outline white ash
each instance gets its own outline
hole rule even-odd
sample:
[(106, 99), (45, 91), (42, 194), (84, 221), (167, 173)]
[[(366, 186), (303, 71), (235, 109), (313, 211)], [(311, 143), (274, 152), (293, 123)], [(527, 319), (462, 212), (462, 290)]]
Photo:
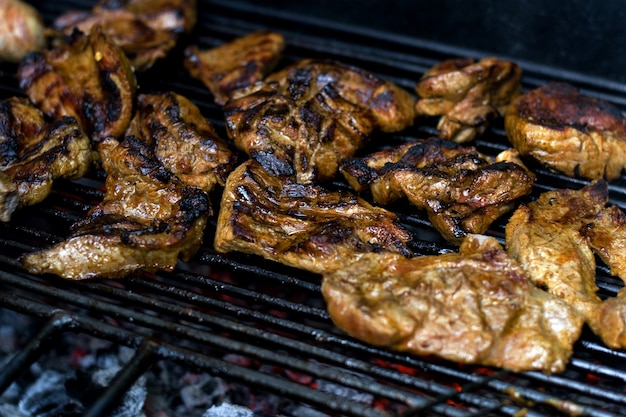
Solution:
[[(262, 414), (257, 413), (245, 407), (226, 403), (221, 404), (213, 406), (206, 411), (201, 417), (269, 417), (268, 415)], [(280, 415), (275, 417), (281, 417)]]
[[(112, 413), (111, 417), (144, 417), (143, 408), (147, 395), (146, 384), (146, 380), (145, 376), (141, 376), (124, 395), (122, 402)], [(110, 367), (97, 370), (92, 374), (92, 380), (96, 385), (104, 388), (108, 386), (112, 380), (121, 369), (120, 365), (113, 365)]]
[(80, 416), (85, 410), (81, 403), (76, 400), (69, 395), (66, 389), (66, 384), (68, 380), (68, 376), (59, 372), (51, 370), (46, 370), (41, 374), (37, 380), (26, 388), (17, 406), (19, 413), (31, 417)]

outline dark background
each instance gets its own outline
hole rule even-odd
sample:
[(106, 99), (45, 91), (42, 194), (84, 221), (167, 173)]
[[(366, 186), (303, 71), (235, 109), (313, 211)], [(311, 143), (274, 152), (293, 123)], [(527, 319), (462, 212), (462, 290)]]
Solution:
[(319, 0), (315, 1), (275, 0), (255, 1), (243, 0), (243, 2), (289, 12), (304, 13), (310, 16), (402, 35), (471, 49), (483, 54), (492, 54), (499, 57), (517, 59), (581, 73), (593, 77), (599, 77), (626, 84), (626, 1), (540, 0), (513, 1), (505, 0), (487, 1), (437, 0), (385, 0), (381, 1), (361, 0)]

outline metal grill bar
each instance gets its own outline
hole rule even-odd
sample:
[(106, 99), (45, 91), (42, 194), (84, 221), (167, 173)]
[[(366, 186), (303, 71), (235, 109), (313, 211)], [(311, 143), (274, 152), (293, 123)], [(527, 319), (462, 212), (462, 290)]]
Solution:
[[(152, 311), (168, 313), (177, 318), (177, 322), (171, 322), (95, 300), (91, 297), (77, 295), (70, 291), (49, 288), (43, 284), (28, 282), (24, 284), (19, 278), (6, 277), (5, 282), (18, 287), (23, 286), (28, 288), (30, 293), (44, 294), (87, 309), (92, 313), (100, 312), (125, 321), (132, 317), (133, 323), (142, 326), (134, 332), (148, 338), (166, 334), (169, 340), (172, 336), (193, 340), (229, 351), (250, 355), (268, 362), (274, 363), (368, 392), (400, 401), (409, 405), (418, 407), (424, 402), (424, 398), (379, 384), (370, 379), (364, 379), (341, 370), (348, 369), (398, 383), (408, 383), (417, 388), (443, 396), (457, 393), (446, 387), (430, 382), (406, 378), (406, 375), (391, 372), (383, 368), (378, 368), (359, 360), (306, 343), (302, 343), (258, 330), (250, 326), (204, 314), (177, 306), (164, 303), (162, 298), (157, 303), (143, 296), (95, 283), (87, 283), (85, 287), (98, 289), (111, 294), (114, 301), (122, 301), (124, 305), (141, 305)], [(201, 323), (233, 332), (238, 332), (255, 341), (275, 345), (283, 351), (289, 351), (306, 355), (310, 361), (298, 360), (295, 355), (277, 354), (272, 350), (263, 349), (258, 346), (236, 341), (234, 337), (228, 338), (217, 337), (210, 332), (187, 326), (183, 319)], [(463, 394), (462, 398), (470, 403), (478, 405), (484, 404), (487, 400), (468, 394)], [(303, 334), (311, 335), (315, 333), (315, 328), (301, 330)], [(199, 305), (204, 305), (204, 300), (197, 300)], [(331, 366), (326, 366), (320, 361), (329, 362)], [(158, 330), (157, 334), (144, 329)], [(314, 358), (317, 362), (309, 362)], [(185, 295), (184, 299), (192, 298)]]
[(137, 351), (135, 355), (127, 365), (117, 374), (115, 378), (105, 391), (95, 402), (84, 415), (84, 417), (95, 417), (106, 416), (116, 406), (120, 399), (130, 388), (133, 384), (147, 369), (151, 365), (155, 358), (154, 351), (157, 345), (150, 341), (144, 341)]
[[(292, 395), (296, 398), (352, 416), (385, 417), (385, 413), (362, 404), (316, 390), (303, 390), (301, 386), (277, 377), (241, 367), (225, 361), (216, 359), (163, 341), (158, 341), (150, 355), (154, 354), (162, 358), (182, 362), (190, 366), (195, 366), (206, 369), (217, 375), (237, 380), (284, 395)], [(47, 305), (13, 297), (0, 292), (0, 303), (8, 308), (45, 318), (56, 316), (75, 323), (76, 330), (132, 347), (141, 346), (147, 339), (135, 332), (105, 323), (99, 320), (68, 312), (59, 313), (57, 309)], [(106, 404), (99, 405), (94, 413), (104, 412), (116, 398), (107, 398)], [(143, 368), (148, 357), (141, 356), (139, 360)], [(115, 391), (117, 395), (123, 393), (113, 386), (110, 391)], [(131, 370), (127, 372), (134, 377), (136, 373)], [(34, 344), (40, 339), (36, 338), (29, 343)], [(51, 346), (45, 343), (44, 348)], [(127, 384), (127, 381), (119, 383)]]
[[(77, 182), (59, 181), (44, 204), (22, 210), (10, 223), (0, 223), (0, 306), (46, 320), (40, 329), (0, 372), (0, 389), (4, 389), (31, 364), (41, 357), (61, 333), (78, 332), (138, 349), (136, 355), (111, 384), (104, 397), (87, 412), (90, 417), (105, 415), (134, 380), (157, 360), (169, 360), (208, 370), (213, 374), (306, 403), (323, 412), (353, 416), (385, 416), (389, 414), (373, 406), (225, 361), (224, 354), (234, 352), (381, 397), (411, 409), (402, 416), (417, 415), (471, 416), (502, 415), (550, 416), (554, 415), (615, 416), (626, 414), (626, 354), (607, 349), (587, 334), (580, 340), (568, 370), (560, 376), (531, 372), (521, 374), (470, 367), (378, 349), (345, 336), (331, 324), (321, 296), (319, 277), (249, 256), (237, 254), (219, 255), (209, 247), (216, 220), (207, 228), (207, 243), (190, 264), (182, 264), (174, 273), (132, 277), (123, 281), (69, 282), (51, 277), (33, 277), (21, 271), (18, 256), (62, 239), (73, 222), (81, 218), (102, 196), (102, 174), (97, 172)], [(200, 2), (199, 26), (193, 39), (202, 47), (214, 46), (250, 31), (268, 27), (284, 33), (288, 46), (285, 62), (316, 56), (332, 57), (364, 67), (410, 90), (420, 74), (436, 62), (452, 56), (483, 56), (478, 52), (341, 25), (236, 2), (212, 1)], [(174, 90), (192, 99), (223, 133), (224, 124), (220, 107), (214, 104), (208, 91), (186, 74), (179, 65), (162, 64), (141, 79), (142, 91)], [(530, 88), (552, 79), (575, 82), (587, 92), (624, 106), (626, 86), (520, 61), (525, 72), (524, 87)], [(558, 187), (579, 188), (584, 182), (538, 169), (537, 193)], [(495, 154), (509, 146), (501, 126), (495, 126), (476, 145), (487, 154)], [(399, 209), (399, 216), (407, 226), (433, 234), (429, 223), (408, 205)], [(60, 11), (87, 7), (83, 1), (69, 1), (37, 3), (48, 21)], [(399, 142), (436, 134), (435, 127), (425, 124), (384, 139)], [(599, 286), (606, 295), (613, 295), (624, 286), (604, 268), (598, 267)], [(19, 94), (13, 68), (6, 68), (0, 76), (0, 88), (6, 95)], [(452, 250), (444, 241), (416, 240), (417, 252), (428, 254)], [(626, 207), (626, 181), (622, 179), (610, 184), (611, 202)], [(502, 240), (505, 222), (501, 220), (489, 232)], [(340, 181), (333, 186), (348, 187)], [(180, 59), (180, 50), (173, 55)]]
[(50, 319), (40, 330), (12, 359), (0, 372), (0, 392), (4, 392), (9, 386), (23, 371), (26, 368), (36, 361), (49, 345), (49, 343), (52, 343), (59, 332), (70, 327), (74, 324), (68, 317), (64, 315), (50, 317)]

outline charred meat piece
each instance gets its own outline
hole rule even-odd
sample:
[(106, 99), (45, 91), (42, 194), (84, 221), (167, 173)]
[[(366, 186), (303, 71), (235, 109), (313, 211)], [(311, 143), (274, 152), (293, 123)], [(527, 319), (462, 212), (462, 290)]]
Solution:
[(195, 25), (197, 16), (195, 0), (100, 0), (91, 11), (72, 10), (61, 15), (54, 21), (54, 27), (66, 35), (70, 35), (76, 27), (84, 33), (89, 33), (94, 26), (101, 26), (103, 29), (128, 57), (132, 65), (138, 72), (147, 70), (158, 60), (165, 57), (173, 49), (181, 35), (190, 32)]
[(236, 93), (238, 97), (229, 101), (224, 107), (227, 121), (227, 132), (238, 148), (244, 151), (272, 175), (294, 177), (299, 182), (305, 184), (328, 180), (335, 176), (341, 159), (352, 155), (364, 145), (374, 130), (397, 131), (412, 125), (414, 117), (414, 99), (410, 94), (392, 83), (384, 81), (361, 69), (331, 61), (304, 60), (266, 78), (264, 82), (256, 84), (246, 91)]
[(573, 177), (578, 176), (589, 179), (602, 179), (611, 180), (619, 178), (626, 163), (626, 121), (617, 107), (606, 101), (583, 95), (576, 87), (563, 83), (550, 83), (522, 95), (511, 105), (505, 117), (505, 128), (508, 139), (523, 157), (532, 158), (551, 169)]
[[(620, 277), (626, 285), (626, 216), (618, 206), (610, 206), (600, 211), (596, 217), (582, 229), (582, 233), (589, 239), (589, 244), (594, 251), (610, 269), (612, 274)], [(626, 290), (622, 289), (615, 297), (611, 297), (603, 301), (596, 314), (594, 319), (596, 323), (593, 327), (606, 345), (614, 349), (626, 349)]]
[(30, 52), (41, 50), (46, 46), (46, 34), (44, 22), (40, 13), (33, 7), (29, 4), (20, 0), (0, 0), (0, 61), (5, 61), (14, 63), (18, 63)]
[(504, 114), (509, 104), (521, 92), (521, 69), (517, 64), (489, 57), (476, 62), (470, 58), (447, 60), (442, 62), (425, 73), (417, 84), (415, 89), (419, 97), (416, 103), (416, 116), (441, 116), (437, 126), (440, 137), (460, 143), (467, 142), (484, 133), (493, 119)]
[(486, 232), (490, 225), (503, 214), (513, 209), (516, 200), (530, 194), (536, 177), (524, 167), (516, 162), (512, 155), (507, 156), (512, 160), (495, 160), (480, 153), (473, 147), (462, 146), (438, 137), (409, 143), (377, 152), (362, 158), (347, 158), (342, 161), (341, 172), (354, 189), (361, 192), (369, 188), (376, 203), (386, 205), (404, 196), (418, 208), (425, 211), (434, 227), (449, 241), (457, 244), (469, 233), (479, 234)]
[(89, 169), (93, 160), (90, 140), (76, 119), (69, 117), (64, 117), (57, 121), (48, 122), (38, 108), (24, 98), (13, 97), (0, 102), (0, 221), (9, 221), (12, 214), (18, 208), (38, 203), (45, 199), (51, 190), (53, 181), (58, 178), (75, 179), (82, 177)]
[(336, 269), (358, 259), (368, 252), (390, 252), (405, 256), (413, 255), (407, 244), (411, 241), (411, 234), (399, 225), (395, 215), (383, 209), (372, 206), (363, 200), (350, 193), (329, 191), (319, 186), (300, 184), (294, 181), (281, 179), (268, 173), (255, 160), (249, 160), (238, 167), (229, 177), (222, 197), (214, 243), (215, 249), (219, 252), (237, 251), (256, 255), (291, 266), (318, 273)]
[(149, 141), (154, 148), (155, 156), (161, 164), (187, 184), (196, 186), (209, 193), (216, 185), (224, 186), (228, 175), (235, 167), (237, 160), (237, 154), (230, 150), (224, 140), (220, 138), (212, 124), (203, 116), (197, 106), (184, 96), (171, 92), (167, 92), (160, 94), (142, 94), (138, 96), (135, 115), (128, 130), (128, 134), (144, 138)]
[(135, 75), (125, 55), (102, 30), (100, 26), (94, 26), (89, 34), (76, 31), (66, 39), (67, 42), (57, 48), (29, 54), (21, 62), (18, 71), (20, 87), (36, 106), (40, 108), (47, 116), (57, 119), (63, 116), (72, 116), (78, 120), (94, 142), (98, 142), (109, 136), (117, 138), (123, 135), (131, 119), (137, 84)]
[(283, 36), (279, 33), (267, 31), (257, 31), (215, 48), (201, 51), (196, 45), (186, 47), (184, 65), (191, 76), (200, 80), (212, 93), (216, 103), (223, 105), (232, 97), (235, 91), (248, 87), (263, 80), (277, 65), (282, 55), (285, 45)]
[(110, 137), (99, 144), (103, 167), (107, 174), (106, 193), (102, 202), (91, 210), (87, 218), (75, 224), (69, 238), (41, 251), (24, 255), (20, 260), (24, 268), (34, 274), (52, 273), (67, 279), (75, 280), (91, 278), (121, 278), (138, 271), (172, 270), (180, 257), (188, 261), (195, 253), (202, 242), (205, 224), (212, 211), (207, 193), (196, 187), (186, 185), (156, 160), (152, 149), (147, 143), (133, 136), (128, 136), (119, 141)]
[(582, 315), (595, 333), (600, 334), (595, 317), (602, 300), (597, 296), (596, 274), (596, 263), (593, 251), (582, 231), (586, 228), (603, 209), (608, 200), (608, 190), (606, 182), (601, 180), (586, 186), (579, 190), (561, 189), (545, 192), (539, 196), (538, 200), (519, 207), (512, 215), (506, 227), (506, 244), (508, 253), (516, 260), (526, 272), (533, 284), (563, 299)]
[(549, 373), (563, 371), (572, 353), (572, 346), (579, 336), (583, 322), (582, 318), (562, 300), (531, 285), (521, 268), (511, 260), (495, 238), (468, 234), (457, 253), (406, 258), (393, 254), (370, 254), (362, 256), (360, 260), (344, 268), (327, 272), (323, 274), (322, 290), (331, 318), (335, 324), (353, 337), (375, 345), (420, 355), (434, 355), (456, 362), (500, 367), (515, 371), (539, 370)]

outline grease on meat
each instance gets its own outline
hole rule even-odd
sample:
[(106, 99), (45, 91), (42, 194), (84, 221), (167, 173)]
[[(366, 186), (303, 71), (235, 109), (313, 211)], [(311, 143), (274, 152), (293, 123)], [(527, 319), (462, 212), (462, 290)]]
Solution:
[(608, 198), (606, 183), (598, 182), (579, 190), (559, 189), (542, 193), (537, 201), (522, 205), (512, 215), (506, 227), (506, 244), (509, 254), (521, 264), (534, 284), (565, 299), (586, 317), (592, 317), (601, 300), (597, 295), (597, 287), (595, 281), (596, 265), (594, 255), (581, 231), (604, 207)]
[(160, 94), (145, 94), (138, 97), (137, 113), (131, 124), (128, 133), (121, 141), (109, 137), (98, 144), (98, 149), (106, 176), (104, 200), (89, 212), (87, 218), (74, 225), (69, 238), (51, 247), (22, 257), (23, 266), (32, 273), (54, 273), (67, 279), (108, 278), (121, 278), (138, 271), (152, 272), (173, 269), (179, 260), (188, 261), (197, 251), (203, 241), (206, 222), (213, 213), (208, 193), (222, 182), (234, 164), (233, 155), (217, 135), (214, 128), (194, 104), (183, 96), (170, 92)]
[(188, 46), (185, 50), (184, 66), (191, 76), (201, 81), (209, 90), (212, 94), (216, 103), (223, 105), (234, 96), (235, 92), (261, 81), (276, 67), (282, 55), (285, 45), (284, 37), (279, 33), (268, 31), (257, 31), (214, 48), (202, 50), (196, 45)]
[(145, 71), (153, 66), (156, 61), (167, 56), (175, 46), (181, 36), (191, 31), (195, 25), (197, 17), (196, 0), (99, 0), (91, 11), (74, 10), (66, 12), (56, 18), (54, 22), (54, 28), (68, 36), (76, 29), (88, 34), (94, 26), (101, 26), (103, 29), (128, 57), (132, 66), (138, 71)]
[(626, 120), (617, 107), (606, 101), (584, 95), (574, 86), (564, 83), (551, 83), (527, 92), (518, 98), (510, 107), (505, 117), (505, 128), (508, 139), (523, 157), (535, 160), (555, 171), (574, 177), (578, 176), (588, 179), (600, 179), (613, 180), (620, 177), (626, 163)]
[(47, 197), (51, 190), (53, 182), (58, 178), (75, 179), (82, 177), (91, 167), (93, 159), (91, 144), (89, 139), (78, 122), (73, 117), (64, 117), (56, 121), (47, 121), (40, 110), (26, 99), (19, 97), (13, 97), (0, 102), (0, 221), (9, 221), (13, 212), (22, 207), (39, 203)]
[(421, 116), (441, 116), (437, 126), (440, 137), (459, 143), (465, 143), (483, 134), (495, 118), (503, 116), (509, 104), (521, 91), (522, 69), (515, 63), (490, 57), (477, 61), (467, 58), (447, 60), (440, 63), (425, 73), (417, 84), (415, 89), (419, 97), (416, 104), (416, 115)]
[(579, 336), (583, 322), (582, 318), (561, 299), (536, 288), (529, 282), (523, 271), (507, 254), (494, 238), (470, 234), (463, 242), (458, 253), (407, 258), (393, 254), (368, 254), (345, 268), (324, 272), (322, 290), (331, 318), (336, 325), (352, 336), (371, 344), (420, 355), (434, 355), (456, 362), (500, 367), (516, 371), (539, 370), (550, 373), (564, 370), (572, 353), (572, 346)]
[[(589, 245), (609, 268), (611, 273), (620, 278), (626, 285), (626, 215), (619, 207), (613, 205), (603, 209), (593, 218), (591, 222), (583, 227), (582, 232), (589, 240)], [(593, 327), (606, 345), (614, 349), (626, 349), (626, 291), (623, 287), (615, 297), (610, 297), (603, 301), (593, 318), (594, 322)]]
[(361, 192), (369, 189), (376, 203), (386, 205), (405, 197), (420, 210), (424, 210), (434, 227), (449, 241), (457, 244), (468, 234), (480, 234), (486, 232), (491, 224), (503, 214), (514, 209), (516, 201), (530, 194), (536, 177), (517, 161), (516, 154), (506, 151), (495, 160), (478, 152), (474, 147), (462, 146), (446, 140), (432, 138), (385, 149), (361, 158), (347, 158), (342, 161), (341, 171), (348, 182), (355, 190)]
[(230, 150), (225, 140), (220, 137), (213, 126), (201, 113), (199, 108), (187, 98), (179, 94), (170, 91), (159, 94), (142, 94), (138, 95), (135, 115), (128, 130), (128, 134), (146, 138), (154, 147), (155, 157), (169, 170), (189, 185), (194, 185), (209, 193), (217, 186), (224, 186), (228, 175), (234, 168), (237, 162), (237, 154)]
[(70, 237), (50, 247), (24, 255), (20, 260), (26, 270), (34, 274), (52, 273), (67, 279), (75, 280), (95, 278), (121, 278), (138, 271), (155, 272), (161, 270), (172, 270), (180, 258), (187, 261), (195, 254), (202, 241), (206, 222), (212, 211), (207, 193), (196, 187), (187, 185), (158, 163), (147, 143), (133, 136), (128, 136), (119, 141), (110, 137), (99, 144), (98, 148), (107, 177), (105, 182), (106, 192), (103, 201), (90, 211), (87, 218), (73, 225)]
[(124, 134), (132, 117), (137, 83), (135, 75), (126, 56), (102, 30), (101, 26), (94, 26), (88, 34), (76, 31), (66, 38), (63, 44), (54, 48), (29, 54), (20, 64), (18, 74), (20, 88), (43, 113), (49, 117), (57, 119), (63, 116), (72, 116), (78, 120), (92, 140), (97, 143), (107, 137), (118, 138)]
[(308, 184), (332, 179), (337, 173), (341, 159), (352, 155), (364, 146), (373, 131), (398, 131), (412, 125), (414, 117), (414, 97), (391, 82), (385, 81), (362, 69), (332, 61), (304, 60), (269, 76), (262, 82), (237, 93), (237, 97), (229, 101), (224, 108), (227, 121), (227, 132), (237, 147), (245, 152), (273, 175), (296, 178), (299, 183)]
[(339, 268), (361, 257), (366, 252), (391, 252), (406, 256), (413, 255), (409, 246), (412, 235), (400, 225), (393, 213), (371, 205), (364, 200), (348, 192), (329, 191), (320, 186), (300, 184), (292, 180), (278, 178), (266, 172), (255, 160), (248, 160), (230, 174), (222, 196), (214, 242), (215, 249), (219, 252), (235, 251), (257, 255), (290, 266), (319, 273)]

